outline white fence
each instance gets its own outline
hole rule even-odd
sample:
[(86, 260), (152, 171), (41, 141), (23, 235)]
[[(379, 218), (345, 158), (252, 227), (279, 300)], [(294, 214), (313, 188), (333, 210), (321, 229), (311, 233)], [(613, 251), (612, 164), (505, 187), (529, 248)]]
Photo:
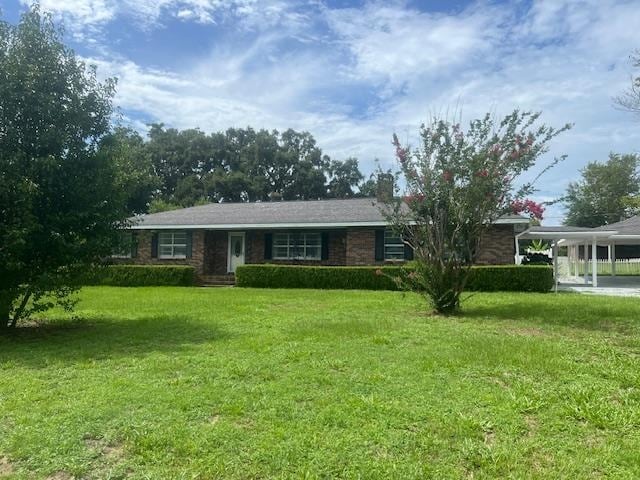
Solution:
[[(585, 269), (585, 260), (571, 260), (567, 257), (558, 257), (558, 268), (560, 277), (572, 276), (576, 275), (576, 270), (578, 275), (584, 275)], [(640, 258), (616, 260), (615, 265), (616, 275), (640, 275)], [(612, 275), (612, 267), (611, 262), (605, 259), (597, 259), (597, 269), (598, 275)], [(592, 260), (588, 260), (589, 273), (591, 273), (592, 267)]]

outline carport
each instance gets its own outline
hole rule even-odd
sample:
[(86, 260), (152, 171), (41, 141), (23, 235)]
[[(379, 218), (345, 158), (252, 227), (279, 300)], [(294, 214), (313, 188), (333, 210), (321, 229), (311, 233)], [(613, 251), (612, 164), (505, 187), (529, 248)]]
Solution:
[[(516, 263), (520, 265), (521, 259), (519, 252), (519, 241), (540, 239), (548, 241), (551, 245), (552, 249), (554, 276), (556, 280), (556, 288), (559, 281), (558, 268), (558, 247), (567, 247), (567, 254), (569, 261), (570, 276), (579, 277), (580, 273), (578, 268), (579, 248), (583, 246), (585, 264), (584, 279), (584, 284), (598, 287), (598, 269), (597, 246), (606, 246), (608, 250), (608, 259), (611, 264), (611, 276), (616, 278), (616, 262), (615, 245), (640, 245), (640, 216), (636, 216), (623, 221), (595, 228), (591, 228), (564, 226), (536, 226), (532, 227), (515, 236), (516, 250)], [(591, 268), (589, 273), (589, 264)]]

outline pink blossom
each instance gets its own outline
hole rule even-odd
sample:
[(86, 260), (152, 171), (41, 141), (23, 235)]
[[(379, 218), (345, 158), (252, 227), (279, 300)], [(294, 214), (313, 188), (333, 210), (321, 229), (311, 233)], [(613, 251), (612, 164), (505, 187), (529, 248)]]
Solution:
[(496, 143), (490, 148), (490, 153), (494, 155), (498, 156), (502, 154), (502, 147), (500, 144)]
[(530, 217), (538, 220), (542, 220), (545, 209), (542, 204), (536, 202), (529, 199), (523, 200), (516, 200), (512, 202), (511, 207), (514, 214), (528, 213)]
[(404, 148), (402, 147), (396, 134), (394, 132), (393, 136), (393, 140), (392, 143), (396, 148), (396, 156), (400, 162), (400, 163), (404, 164), (407, 161), (409, 153), (409, 149), (408, 148)]
[(476, 174), (477, 177), (481, 177), (485, 178), (488, 177), (489, 174), (487, 170), (485, 169), (478, 171)]
[(424, 201), (426, 195), (422, 194), (415, 194), (413, 195), (408, 195), (404, 197), (405, 203), (409, 203), (420, 202)]

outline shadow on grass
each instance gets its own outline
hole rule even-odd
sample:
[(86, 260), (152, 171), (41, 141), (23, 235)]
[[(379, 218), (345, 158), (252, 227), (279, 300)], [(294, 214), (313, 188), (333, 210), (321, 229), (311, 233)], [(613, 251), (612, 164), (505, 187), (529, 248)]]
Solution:
[(194, 345), (220, 341), (231, 336), (214, 323), (195, 322), (192, 318), (185, 316), (167, 316), (124, 319), (106, 316), (88, 319), (78, 319), (40, 323), (33, 323), (20, 327), (8, 334), (0, 335), (0, 363), (8, 362), (35, 367), (43, 367), (51, 361), (73, 362), (142, 356), (154, 352), (171, 352), (185, 350)]
[(616, 298), (601, 296), (590, 296), (564, 293), (554, 294), (548, 294), (530, 295), (524, 294), (520, 296), (512, 295), (491, 301), (486, 299), (471, 299), (463, 305), (463, 317), (469, 319), (494, 319), (509, 320), (558, 326), (566, 326), (591, 330), (629, 332), (640, 329), (640, 301), (636, 299)]

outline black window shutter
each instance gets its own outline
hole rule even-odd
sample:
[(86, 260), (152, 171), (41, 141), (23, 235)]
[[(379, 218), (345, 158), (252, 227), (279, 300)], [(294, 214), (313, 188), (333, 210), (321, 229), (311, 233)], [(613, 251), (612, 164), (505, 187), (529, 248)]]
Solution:
[(321, 260), (328, 260), (329, 256), (329, 233), (324, 231), (321, 235)]
[(414, 256), (414, 252), (412, 247), (409, 245), (405, 243), (404, 248), (404, 259), (408, 261), (413, 260)]
[(191, 231), (187, 231), (186, 234), (186, 258), (192, 258), (192, 240), (193, 236)]
[(268, 260), (272, 259), (272, 234), (270, 233), (265, 233), (264, 236), (264, 260)]
[(375, 261), (384, 261), (384, 230), (375, 230)]
[(157, 258), (158, 256), (158, 234), (159, 233), (156, 232), (152, 233), (151, 242), (151, 257), (153, 258)]
[(131, 258), (136, 258), (138, 254), (138, 234), (133, 232), (132, 231), (131, 238)]

